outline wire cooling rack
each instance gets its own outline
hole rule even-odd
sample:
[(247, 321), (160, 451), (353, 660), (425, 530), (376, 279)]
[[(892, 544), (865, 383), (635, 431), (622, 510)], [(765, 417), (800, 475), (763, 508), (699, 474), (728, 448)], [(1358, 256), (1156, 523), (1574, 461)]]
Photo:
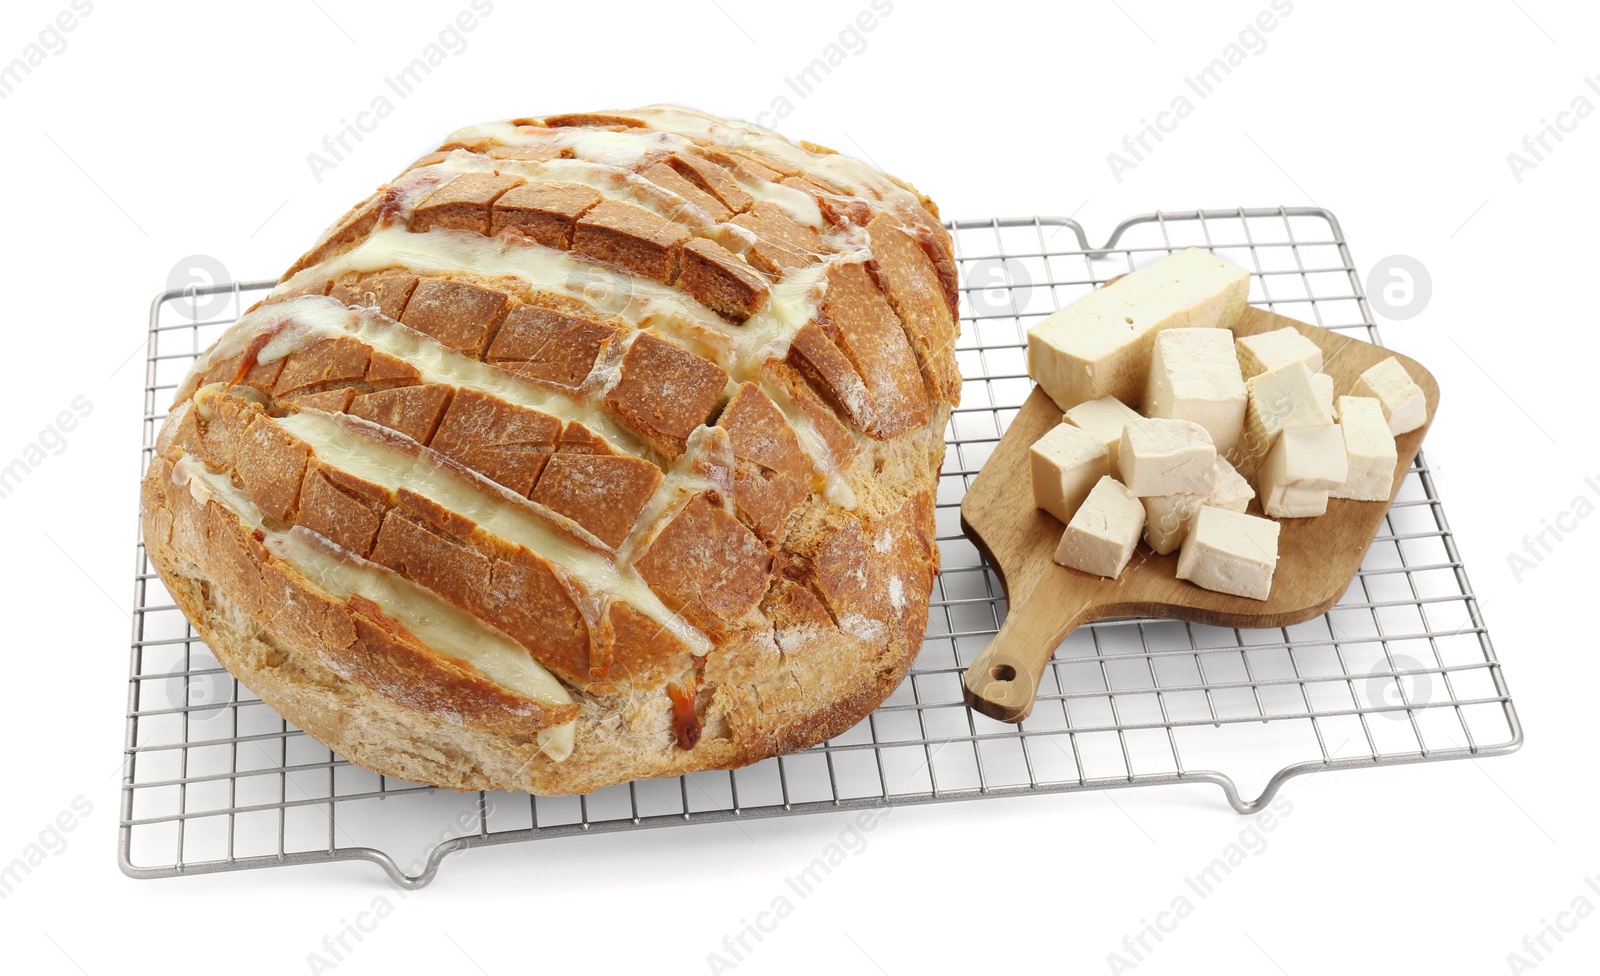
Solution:
[[(1351, 588), (1328, 614), (1295, 627), (1245, 631), (1142, 618), (1096, 622), (1073, 633), (1056, 652), (1029, 720), (1012, 727), (967, 710), (962, 700), (962, 672), (994, 635), (1007, 610), (998, 579), (958, 529), (961, 496), (1029, 392), (1023, 344), (1027, 326), (1108, 279), (1189, 245), (1201, 245), (1252, 271), (1251, 302), (1304, 321), (1377, 339), (1369, 307), (1337, 221), (1324, 209), (1280, 208), (1149, 214), (1128, 219), (1097, 249), (1073, 219), (1031, 218), (953, 222), (961, 274), (963, 403), (951, 420), (936, 510), (942, 558), (924, 646), (907, 681), (868, 719), (825, 745), (737, 770), (618, 785), (585, 797), (535, 797), (505, 793), (458, 794), (383, 777), (348, 763), (284, 721), (221, 668), (172, 601), (138, 546), (119, 855), (129, 876), (154, 877), (357, 859), (375, 862), (400, 886), (428, 884), (446, 855), (467, 848), (561, 836), (900, 804), (1165, 784), (1215, 783), (1238, 812), (1255, 811), (1297, 773), (1506, 754), (1521, 746), (1522, 730), (1423, 455), (1419, 453)], [(146, 375), (145, 464), (172, 392), (197, 354), (273, 283), (251, 282), (163, 292), (152, 305)]]

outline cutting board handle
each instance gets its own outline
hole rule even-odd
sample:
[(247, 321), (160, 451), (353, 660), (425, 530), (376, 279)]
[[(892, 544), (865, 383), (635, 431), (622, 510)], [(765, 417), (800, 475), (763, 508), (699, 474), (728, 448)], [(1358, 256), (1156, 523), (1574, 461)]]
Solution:
[(1076, 628), (1097, 617), (1093, 603), (1076, 605), (1055, 579), (1071, 575), (1049, 566), (1060, 574), (1048, 572), (1018, 606), (1012, 606), (999, 632), (967, 670), (962, 687), (967, 706), (987, 716), (1006, 723), (1021, 723), (1031, 712), (1043, 673), (1060, 642)]

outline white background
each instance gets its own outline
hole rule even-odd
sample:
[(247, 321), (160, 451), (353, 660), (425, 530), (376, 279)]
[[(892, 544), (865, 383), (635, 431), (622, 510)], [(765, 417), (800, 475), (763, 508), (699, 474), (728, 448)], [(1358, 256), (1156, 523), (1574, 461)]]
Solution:
[[(578, 838), (453, 857), (432, 887), (400, 900), (367, 864), (142, 882), (124, 879), (115, 861), (142, 371), (146, 304), (192, 254), (211, 255), (236, 278), (273, 277), (334, 217), (456, 126), (495, 118), (672, 101), (751, 120), (863, 157), (916, 182), (952, 217), (1071, 213), (1099, 240), (1121, 217), (1158, 208), (1320, 203), (1340, 217), (1362, 276), (1383, 255), (1414, 255), (1432, 273), (1432, 301), (1419, 317), (1381, 324), (1387, 342), (1429, 366), (1445, 393), (1426, 451), (1528, 732), (1516, 756), (1298, 778), (1284, 790), (1293, 807), (1269, 841), (1135, 970), (1140, 973), (1506, 972), (1524, 937), (1570, 908), (1600, 864), (1586, 779), (1594, 770), (1594, 562), (1600, 519), (1589, 518), (1520, 582), (1506, 560), (1596, 479), (1594, 209), (1600, 118), (1586, 117), (1518, 181), (1506, 157), (1588, 89), (1600, 19), (1592, 4), (1499, 0), (1450, 4), (1297, 0), (1254, 54), (1120, 182), (1105, 159), (1266, 7), (1266, 0), (939, 4), (897, 0), (859, 49), (803, 100), (784, 85), (866, 7), (850, 0), (495, 5), (466, 44), (318, 181), (306, 160), (466, 6), (466, 0), (362, 5), (348, 0), (132, 5), (103, 0), (0, 103), (5, 178), (5, 398), (0, 463), (21, 453), (80, 394), (94, 409), (0, 506), (11, 593), (1, 744), (0, 861), (10, 861), (79, 796), (93, 809), (0, 908), (0, 969), (20, 972), (109, 974), (158, 966), (277, 973), (308, 972), (307, 953), (383, 894), (397, 907), (337, 972), (708, 971), (707, 959), (847, 824), (835, 816)], [(1210, 786), (903, 808), (743, 963), (737, 972), (1110, 971), (1107, 957), (1247, 826)], [(66, 0), (10, 0), (0, 12), (0, 64), (22, 53)], [(1539, 974), (1593, 972), (1600, 955), (1600, 918), (1589, 915), (1536, 967)], [(793, 109), (781, 121), (769, 112), (785, 92)]]

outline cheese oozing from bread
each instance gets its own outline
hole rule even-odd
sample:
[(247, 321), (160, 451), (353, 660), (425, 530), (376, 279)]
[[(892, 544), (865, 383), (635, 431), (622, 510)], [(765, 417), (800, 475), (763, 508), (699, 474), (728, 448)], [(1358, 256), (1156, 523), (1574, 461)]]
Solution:
[[(647, 109), (528, 118), (459, 130), (344, 214), (289, 269), (281, 286), (224, 337), (179, 391), (146, 485), (144, 523), (152, 561), (228, 669), (320, 741), (377, 771), (447, 787), (584, 793), (621, 780), (735, 766), (819, 741), (887, 695), (919, 646), (936, 558), (935, 490), (944, 430), (957, 395), (958, 265), (934, 204), (911, 186), (829, 150), (683, 110)], [(473, 617), (571, 694), (559, 707), (535, 702), (474, 672), (439, 626), (439, 602), (470, 623)], [(173, 462), (192, 456), (256, 504), (272, 536), (209, 506), (199, 527), (188, 494), (170, 484)], [(565, 763), (534, 762), (534, 731), (572, 718), (582, 728)], [(316, 587), (355, 566), (344, 606)], [(276, 640), (289, 666), (257, 667), (258, 649)], [(293, 565), (275, 553), (298, 542), (312, 547)]]
[(393, 492), (404, 487), (482, 526), (487, 531), (539, 553), (593, 593), (608, 593), (623, 599), (702, 655), (711, 648), (706, 636), (668, 608), (632, 569), (619, 566), (607, 555), (589, 548), (537, 515), (533, 503), (474, 481), (433, 460), (429, 451), (413, 457), (394, 447), (357, 432), (357, 425), (344, 416), (307, 410), (276, 420), (277, 425), (310, 446), (315, 456), (333, 466)]
[(273, 294), (288, 293), (310, 281), (351, 272), (374, 272), (397, 267), (419, 274), (446, 274), (467, 271), (488, 277), (515, 277), (541, 289), (585, 300), (601, 295), (601, 306), (638, 326), (659, 328), (725, 369), (736, 380), (748, 380), (765, 361), (784, 356), (795, 333), (813, 317), (815, 304), (812, 298), (833, 261), (846, 259), (840, 254), (792, 272), (774, 285), (767, 305), (740, 325), (732, 325), (679, 289), (641, 276), (595, 266), (563, 251), (528, 242), (440, 228), (418, 235), (401, 226), (379, 228), (354, 248), (303, 271), (281, 283)]
[[(224, 475), (210, 470), (197, 456), (185, 455), (173, 464), (173, 481), (186, 485), (197, 502), (216, 501), (252, 529), (263, 533), (265, 547), (338, 600), (360, 595), (381, 606), (384, 612), (438, 653), (467, 662), (479, 675), (506, 689), (545, 705), (565, 705), (574, 701), (559, 681), (515, 642), (470, 614), (463, 613), (423, 588), (389, 570), (347, 552), (337, 552), (332, 544), (299, 526), (282, 531), (266, 527), (259, 507)], [(557, 761), (567, 758), (574, 746), (574, 722), (538, 732), (538, 740), (546, 755)]]
[[(601, 407), (601, 397), (574, 397), (542, 385), (524, 381), (512, 373), (472, 359), (430, 337), (370, 309), (349, 308), (334, 298), (312, 295), (261, 306), (240, 319), (207, 353), (198, 359), (178, 391), (178, 401), (192, 394), (212, 365), (238, 355), (255, 340), (268, 335), (255, 360), (259, 363), (271, 363), (289, 354), (311, 337), (348, 335), (387, 355), (402, 359), (419, 371), (421, 382), (481, 390), (515, 405), (540, 410), (565, 422), (580, 422), (622, 453), (644, 454), (647, 450), (638, 438), (618, 423)], [(783, 390), (771, 385), (765, 391), (784, 414), (811, 466), (821, 479), (823, 494), (831, 503), (853, 510), (858, 502), (828, 444), (815, 425)], [(609, 378), (599, 377), (599, 386), (616, 379), (614, 367)], [(624, 337), (620, 351), (639, 333)], [(232, 392), (248, 395), (249, 389), (241, 386)]]

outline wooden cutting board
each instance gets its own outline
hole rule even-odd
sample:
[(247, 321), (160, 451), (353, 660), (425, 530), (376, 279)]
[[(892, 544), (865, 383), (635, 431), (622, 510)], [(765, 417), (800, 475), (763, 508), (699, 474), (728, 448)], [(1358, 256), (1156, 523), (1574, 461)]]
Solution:
[[(967, 670), (963, 689), (969, 707), (1004, 722), (1021, 722), (1032, 709), (1040, 677), (1057, 647), (1074, 628), (1098, 619), (1133, 616), (1171, 618), (1224, 627), (1269, 628), (1297, 624), (1326, 612), (1346, 592), (1389, 507), (1387, 503), (1331, 499), (1325, 516), (1282, 520), (1278, 562), (1269, 600), (1258, 601), (1205, 590), (1175, 576), (1179, 552), (1156, 556), (1143, 541), (1119, 579), (1107, 579), (1054, 564), (1052, 557), (1065, 525), (1033, 504), (1029, 452), (1031, 444), (1062, 419), (1062, 410), (1036, 386), (965, 495), (961, 508), (962, 528), (1000, 576), (1010, 609), (996, 637)], [(1360, 372), (1394, 354), (1426, 393), (1428, 424), (1397, 438), (1398, 460), (1391, 497), (1407, 472), (1438, 407), (1439, 391), (1434, 377), (1414, 360), (1353, 337), (1249, 307), (1231, 331), (1239, 337), (1292, 325), (1324, 350), (1323, 370), (1334, 377), (1336, 396), (1349, 395)], [(1251, 503), (1250, 514), (1261, 515), (1259, 499)]]

